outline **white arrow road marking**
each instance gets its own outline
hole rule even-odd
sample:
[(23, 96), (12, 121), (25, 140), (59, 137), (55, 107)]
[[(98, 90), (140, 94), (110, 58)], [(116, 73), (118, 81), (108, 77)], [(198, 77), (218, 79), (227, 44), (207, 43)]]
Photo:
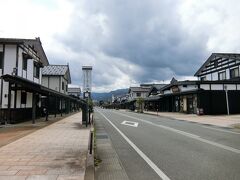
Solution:
[(128, 143), (145, 161), (158, 175), (162, 180), (170, 180), (170, 179), (162, 170), (158, 168), (156, 164), (155, 164), (140, 150), (128, 137), (113, 124), (103, 113), (98, 110), (97, 111), (112, 125), (118, 132)]
[(124, 121), (120, 124), (134, 127), (138, 127), (138, 123), (137, 122), (129, 121)]

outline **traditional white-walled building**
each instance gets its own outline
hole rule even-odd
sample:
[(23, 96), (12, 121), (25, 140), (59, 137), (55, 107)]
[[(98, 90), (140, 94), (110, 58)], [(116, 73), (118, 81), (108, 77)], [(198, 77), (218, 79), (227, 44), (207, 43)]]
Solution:
[(165, 86), (160, 89), (161, 92), (157, 95), (156, 94), (157, 98), (150, 100), (155, 103), (159, 111), (182, 112), (188, 113), (211, 114), (233, 114), (240, 113), (240, 76), (239, 72), (240, 60), (240, 54), (222, 53), (213, 53), (200, 68), (195, 74), (199, 80), (195, 81), (178, 81), (173, 79), (170, 84)]
[(206, 61), (199, 69), (195, 74), (195, 76), (197, 76), (199, 80), (204, 81), (215, 81), (220, 80), (218, 81), (225, 80), (240, 80), (239, 67), (240, 69), (240, 54), (226, 53), (212, 53), (211, 55)]
[(72, 83), (71, 82), (71, 79), (69, 67), (68, 65), (47, 65), (49, 66), (44, 66), (42, 70), (42, 85), (49, 88), (59, 92), (61, 93), (68, 94), (68, 84)]
[[(68, 84), (72, 83), (71, 82), (70, 70), (68, 65), (47, 65), (49, 66), (44, 66), (42, 70), (42, 85), (48, 88), (63, 94), (68, 95)], [(58, 107), (58, 111), (66, 111), (68, 105), (70, 109), (71, 107), (71, 105), (66, 100), (62, 99), (62, 100), (54, 98), (49, 98), (49, 102), (48, 102), (50, 104), (49, 108), (49, 112), (54, 113), (55, 109), (55, 105), (56, 106)], [(44, 104), (45, 104), (48, 103), (43, 100)]]
[(150, 87), (143, 87), (139, 86), (141, 87), (130, 87), (128, 93), (129, 94), (128, 99), (129, 101), (134, 100), (136, 100), (138, 98), (146, 98), (148, 96), (149, 90), (152, 88)]
[[(33, 39), (14, 39), (0, 38), (0, 76), (6, 75), (10, 75), (19, 77), (26, 80), (37, 84), (41, 84), (41, 68), (44, 66), (49, 64), (47, 57), (43, 49), (41, 42), (39, 38)], [(17, 85), (11, 85), (15, 86), (15, 90), (9, 91), (10, 87), (9, 86), (9, 82), (5, 81), (1, 78), (0, 85), (0, 113), (1, 122), (6, 121), (6, 109), (10, 108), (15, 109), (13, 115), (18, 111), (24, 112), (26, 115), (30, 113), (31, 115), (31, 111), (29, 111), (32, 107), (32, 100), (33, 94), (23, 89), (17, 88)], [(40, 101), (38, 105), (40, 106)], [(39, 95), (37, 98), (39, 99)]]
[[(45, 101), (45, 105), (48, 109), (49, 105), (49, 98), (51, 97), (63, 102), (63, 101), (68, 102), (68, 105), (74, 102), (74, 106), (79, 105), (78, 100), (67, 95), (67, 83), (71, 82), (71, 79), (61, 81), (64, 82), (64, 90), (60, 84), (61, 88), (59, 91), (41, 85), (42, 79), (42, 68), (49, 65), (48, 60), (41, 43), (40, 38), (32, 39), (20, 39), (0, 38), (0, 109), (0, 123), (14, 123), (25, 120), (32, 119), (35, 123), (35, 118), (41, 116), (41, 113), (43, 105), (43, 98)], [(56, 115), (58, 108), (57, 103), (52, 106)], [(48, 110), (46, 116), (46, 120), (48, 116)], [(60, 112), (62, 113), (62, 107)], [(70, 77), (70, 75), (65, 75)]]
[(75, 97), (80, 98), (81, 93), (81, 89), (80, 86), (74, 85), (69, 85), (68, 88), (68, 95)]

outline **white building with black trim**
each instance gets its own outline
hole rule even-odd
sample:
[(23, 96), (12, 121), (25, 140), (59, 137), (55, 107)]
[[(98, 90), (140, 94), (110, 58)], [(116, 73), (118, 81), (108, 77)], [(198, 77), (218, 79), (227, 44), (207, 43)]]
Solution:
[(71, 79), (69, 66), (67, 65), (47, 65), (49, 66), (44, 66), (42, 70), (42, 85), (49, 88), (59, 92), (61, 93), (68, 94), (68, 84), (71, 84)]
[[(42, 47), (41, 42), (39, 38), (33, 39), (14, 39), (0, 38), (0, 76), (7, 75), (17, 76), (30, 82), (36, 83), (37, 84), (41, 84), (41, 68), (46, 65), (48, 65), (48, 60)], [(18, 111), (22, 112), (23, 116), (27, 116), (31, 113), (33, 94), (30, 92), (20, 88), (15, 84), (11, 84), (14, 90), (10, 90), (9, 82), (5, 81), (1, 78), (0, 89), (0, 117), (2, 122), (7, 118), (6, 115), (7, 109), (11, 108), (16, 110), (12, 112), (13, 119), (19, 119), (15, 115)], [(40, 104), (37, 105), (40, 106)]]
[[(48, 103), (49, 97), (53, 97), (62, 100), (74, 102), (78, 104), (79, 102), (75, 99), (65, 94), (41, 85), (42, 79), (42, 68), (49, 65), (48, 60), (41, 43), (40, 38), (32, 39), (20, 39), (4, 38), (0, 38), (0, 78), (1, 76), (0, 85), (0, 123), (15, 123), (20, 121), (32, 119), (34, 124), (35, 118), (41, 116), (42, 98), (44, 96)], [(57, 105), (55, 105), (55, 113), (57, 113)], [(50, 105), (47, 103), (47, 108)], [(47, 120), (48, 113), (46, 117)]]
[[(42, 85), (48, 88), (63, 94), (68, 95), (68, 84), (72, 83), (71, 82), (71, 79), (70, 70), (68, 65), (47, 65), (49, 66), (44, 66), (42, 69)], [(57, 112), (59, 113), (64, 111), (65, 112), (70, 110), (71, 108), (72, 110), (72, 105), (67, 101), (63, 99), (55, 98), (50, 97), (49, 100), (49, 108), (48, 108), (50, 113), (54, 113), (55, 109), (55, 104), (57, 104)], [(43, 98), (43, 103), (45, 106), (47, 102)]]
[(68, 86), (68, 95), (75, 97), (80, 98), (81, 94), (81, 90), (80, 86), (76, 85), (71, 85), (73, 84), (69, 85)]
[(192, 113), (207, 114), (233, 114), (240, 113), (240, 81), (239, 72), (240, 58), (240, 54), (220, 53), (213, 53), (194, 75), (200, 80), (194, 81), (182, 81), (172, 80), (170, 84), (165, 86), (159, 90), (161, 91), (154, 100), (157, 105), (159, 111), (178, 112)]

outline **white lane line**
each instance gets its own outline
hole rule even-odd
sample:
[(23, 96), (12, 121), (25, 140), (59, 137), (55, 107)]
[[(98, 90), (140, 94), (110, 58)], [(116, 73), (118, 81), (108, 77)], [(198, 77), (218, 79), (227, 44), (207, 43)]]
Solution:
[(138, 127), (138, 123), (137, 122), (129, 121), (124, 121), (120, 124), (134, 127)]
[(240, 154), (240, 150), (238, 149), (232, 148), (232, 147), (221, 144), (211, 141), (201, 138), (201, 137), (194, 134), (189, 133), (179, 130), (169, 127), (153, 123), (139, 118), (137, 118), (123, 114), (115, 112), (114, 113), (127, 117), (141, 121), (151, 125), (159, 127), (167, 130), (172, 131), (179, 134), (186, 136), (193, 139), (198, 140), (205, 143), (221, 148), (225, 150), (226, 150), (236, 153)]
[(128, 137), (113, 124), (103, 113), (97, 110), (112, 126), (116, 129), (119, 133), (129, 144), (146, 162), (158, 175), (163, 180), (170, 180), (170, 178), (161, 170), (143, 153)]
[(213, 127), (201, 126), (204, 128), (210, 129), (223, 132), (235, 134), (240, 135), (240, 133), (226, 130), (222, 129), (214, 128)]

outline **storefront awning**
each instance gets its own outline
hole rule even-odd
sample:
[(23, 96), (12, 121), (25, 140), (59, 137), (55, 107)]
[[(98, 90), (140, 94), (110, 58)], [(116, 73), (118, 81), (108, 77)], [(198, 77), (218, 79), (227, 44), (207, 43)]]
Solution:
[(175, 93), (171, 93), (162, 95), (161, 97), (176, 96), (184, 95), (195, 94), (200, 92), (204, 90), (202, 89), (196, 89), (192, 90), (186, 91)]
[(145, 101), (157, 101), (161, 99), (161, 97), (159, 96), (150, 96), (152, 97), (148, 97), (143, 100)]
[(68, 99), (81, 102), (81, 103), (85, 103), (84, 100), (80, 100), (70, 96), (56, 91), (48, 88), (46, 87), (31, 81), (21, 77), (17, 76), (15, 76), (7, 74), (0, 77), (5, 81), (14, 84), (18, 85), (14, 87), (11, 87), (12, 90), (24, 90), (30, 92), (36, 93), (47, 96), (54, 96), (56, 97)]

